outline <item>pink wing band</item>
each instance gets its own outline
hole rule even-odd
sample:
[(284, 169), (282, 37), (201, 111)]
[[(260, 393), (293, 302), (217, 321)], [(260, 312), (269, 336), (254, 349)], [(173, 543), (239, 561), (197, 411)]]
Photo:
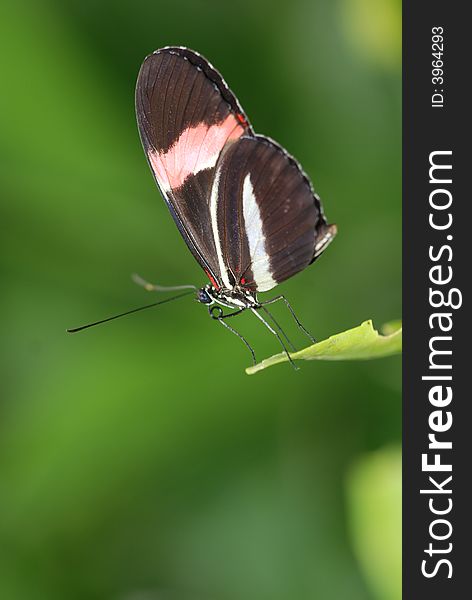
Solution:
[(238, 139), (244, 132), (244, 128), (234, 115), (230, 114), (223, 122), (211, 126), (201, 123), (194, 127), (185, 129), (178, 139), (166, 153), (160, 153), (152, 149), (148, 151), (149, 160), (156, 177), (162, 189), (166, 192), (181, 186), (190, 175), (194, 175), (202, 170), (214, 167), (223, 148), (227, 142)]

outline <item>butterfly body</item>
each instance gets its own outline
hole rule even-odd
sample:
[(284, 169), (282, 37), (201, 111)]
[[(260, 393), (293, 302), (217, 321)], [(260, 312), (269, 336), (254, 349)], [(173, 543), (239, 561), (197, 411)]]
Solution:
[(236, 308), (234, 309), (245, 308), (258, 307), (259, 303), (256, 294), (242, 288), (224, 289), (217, 289), (210, 284), (208, 284), (198, 290), (197, 295), (197, 300), (204, 304), (211, 305), (215, 303), (219, 304), (228, 308)]

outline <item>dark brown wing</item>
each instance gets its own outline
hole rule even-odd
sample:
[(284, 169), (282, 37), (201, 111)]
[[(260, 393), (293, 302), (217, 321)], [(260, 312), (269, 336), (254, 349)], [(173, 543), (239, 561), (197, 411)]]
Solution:
[(136, 89), (136, 111), (139, 130), (143, 146), (155, 178), (182, 236), (195, 257), (213, 281), (219, 287), (221, 279), (209, 209), (210, 193), (216, 164), (223, 149), (243, 135), (252, 135), (252, 129), (237, 100), (220, 75), (202, 56), (186, 48), (170, 47), (158, 50), (146, 58), (139, 73)]
[(323, 213), (319, 197), (314, 193), (310, 182), (296, 161), (277, 144), (264, 136), (241, 137), (225, 150), (218, 164), (212, 192), (213, 210), (216, 214), (218, 236), (217, 245), (222, 281), (226, 287), (241, 286), (253, 291), (266, 291), (302, 270), (317, 258), (337, 233), (334, 225), (328, 225)]

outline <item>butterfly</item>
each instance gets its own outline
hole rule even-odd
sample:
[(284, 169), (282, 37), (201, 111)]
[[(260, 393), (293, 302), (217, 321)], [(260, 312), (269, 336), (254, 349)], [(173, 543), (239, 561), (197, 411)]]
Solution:
[[(237, 99), (219, 73), (203, 56), (185, 47), (164, 47), (146, 57), (139, 72), (136, 88), (136, 116), (141, 140), (151, 171), (185, 243), (208, 277), (209, 283), (197, 290), (197, 299), (208, 306), (210, 315), (240, 337), (249, 348), (255, 361), (254, 352), (245, 339), (227, 323), (227, 319), (248, 310), (258, 317), (279, 340), (288, 355), (283, 332), (265, 307), (279, 300), (284, 301), (300, 328), (312, 339), (283, 295), (264, 301), (259, 301), (258, 292), (266, 292), (304, 269), (319, 257), (336, 235), (337, 227), (327, 223), (319, 197), (298, 162), (271, 138), (255, 133)], [(149, 289), (165, 289), (140, 280)], [(234, 309), (226, 315), (221, 307)]]
[[(263, 302), (257, 297), (258, 292), (266, 292), (301, 271), (318, 258), (334, 238), (338, 228), (326, 222), (320, 199), (298, 162), (271, 138), (255, 133), (237, 99), (219, 73), (203, 56), (185, 47), (164, 47), (145, 57), (138, 76), (135, 97), (138, 128), (144, 151), (158, 187), (187, 246), (208, 277), (209, 283), (202, 287), (190, 286), (165, 287), (151, 284), (136, 276), (134, 280), (149, 290), (164, 291), (191, 289), (197, 291), (197, 300), (208, 306), (210, 316), (240, 338), (249, 349), (255, 364), (255, 353), (245, 338), (227, 323), (227, 319), (249, 310), (276, 336), (293, 365), (284, 339), (294, 349), (292, 344), (266, 306), (283, 300), (300, 329), (314, 342), (312, 335), (304, 328), (287, 299), (282, 294)], [(168, 299), (68, 331), (72, 333), (174, 299)], [(225, 313), (222, 306), (233, 310)]]

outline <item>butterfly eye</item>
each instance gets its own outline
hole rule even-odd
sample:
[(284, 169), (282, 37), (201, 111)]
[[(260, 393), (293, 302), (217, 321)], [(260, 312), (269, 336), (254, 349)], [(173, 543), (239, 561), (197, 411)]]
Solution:
[(199, 289), (197, 294), (197, 298), (199, 302), (207, 304), (210, 304), (212, 300), (208, 293), (203, 289)]

